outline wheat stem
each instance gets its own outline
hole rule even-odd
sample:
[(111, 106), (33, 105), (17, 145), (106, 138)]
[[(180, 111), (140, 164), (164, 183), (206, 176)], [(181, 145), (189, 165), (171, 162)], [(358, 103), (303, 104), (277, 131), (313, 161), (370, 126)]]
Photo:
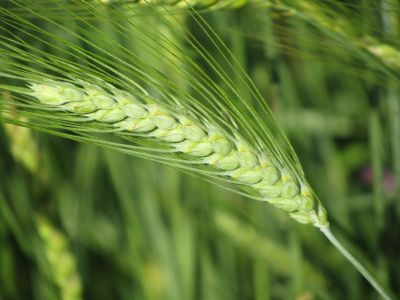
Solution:
[(364, 277), (375, 289), (385, 300), (393, 300), (391, 297), (366, 268), (341, 244), (332, 233), (328, 225), (320, 229), (332, 244), (347, 258)]

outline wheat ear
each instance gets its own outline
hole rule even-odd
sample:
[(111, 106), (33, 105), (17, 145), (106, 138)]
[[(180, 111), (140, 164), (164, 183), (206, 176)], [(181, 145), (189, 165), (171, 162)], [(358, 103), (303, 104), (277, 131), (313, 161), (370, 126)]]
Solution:
[(117, 132), (125, 132), (168, 144), (170, 152), (182, 153), (204, 165), (211, 167), (215, 175), (251, 189), (259, 195), (260, 199), (268, 202), (278, 208), (289, 213), (292, 218), (301, 223), (313, 225), (320, 228), (328, 226), (326, 211), (320, 203), (316, 206), (313, 196), (308, 184), (286, 166), (281, 166), (268, 152), (261, 153), (244, 138), (237, 133), (229, 134), (220, 126), (209, 120), (197, 117), (195, 113), (181, 107), (181, 114), (146, 99), (145, 103), (130, 93), (120, 90), (109, 84), (107, 90), (97, 85), (85, 82), (81, 80), (75, 80), (74, 84), (58, 81), (52, 81), (47, 84), (31, 83), (32, 95), (44, 105), (58, 110), (71, 112), (82, 116), (85, 120), (99, 122), (107, 124)]
[[(353, 23), (339, 14), (330, 7), (314, 1), (299, 1), (295, 2), (285, 1), (253, 0), (179, 0), (175, 1), (165, 0), (139, 0), (137, 1), (131, 1), (130, 5), (151, 5), (165, 9), (171, 12), (188, 9), (195, 9), (201, 11), (210, 11), (228, 9), (237, 9), (247, 5), (253, 8), (264, 9), (274, 16), (289, 17), (297, 18), (308, 23), (317, 28), (323, 33), (328, 35), (333, 40), (343, 43), (357, 53), (359, 57), (370, 61), (370, 57), (374, 57), (378, 60), (373, 62), (373, 66), (390, 77), (395, 76), (391, 69), (398, 70), (400, 67), (400, 52), (398, 48), (388, 43), (381, 38), (371, 35), (358, 33)], [(111, 5), (114, 1), (106, 2)]]
[(77, 300), (82, 299), (83, 287), (82, 280), (77, 268), (77, 262), (76, 258), (69, 248), (70, 248), (67, 237), (49, 222), (47, 219), (40, 215), (36, 215), (34, 219), (38, 233), (44, 245), (44, 253), (49, 265), (50, 275), (58, 287), (63, 300)]

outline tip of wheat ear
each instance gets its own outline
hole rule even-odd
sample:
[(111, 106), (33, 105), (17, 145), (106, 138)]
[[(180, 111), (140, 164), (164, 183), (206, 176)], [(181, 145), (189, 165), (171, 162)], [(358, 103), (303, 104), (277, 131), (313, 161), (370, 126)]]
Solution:
[(75, 113), (91, 120), (106, 123), (125, 131), (142, 134), (143, 138), (151, 138), (170, 145), (173, 150), (178, 153), (184, 153), (197, 159), (214, 169), (219, 176), (233, 180), (238, 184), (252, 187), (264, 200), (280, 209), (289, 213), (292, 218), (301, 223), (310, 223), (318, 227), (327, 227), (328, 223), (325, 210), (319, 203), (316, 210), (313, 196), (308, 184), (300, 179), (287, 167), (281, 166), (272, 159), (270, 153), (260, 153), (243, 138), (237, 134), (229, 135), (218, 125), (209, 120), (199, 121), (188, 115), (179, 114), (146, 99), (146, 103), (140, 101), (134, 96), (128, 92), (119, 90), (108, 84), (109, 92), (98, 86), (80, 81), (75, 84), (52, 81), (47, 84), (30, 83), (31, 95), (35, 97), (44, 105)]

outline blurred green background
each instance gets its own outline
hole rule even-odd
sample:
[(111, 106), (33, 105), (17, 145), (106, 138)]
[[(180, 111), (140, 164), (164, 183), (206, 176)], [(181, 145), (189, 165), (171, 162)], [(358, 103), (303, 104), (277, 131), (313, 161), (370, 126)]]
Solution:
[[(173, 169), (152, 162), (4, 123), (0, 130), (0, 300), (27, 299), (86, 299), (195, 300), (249, 299), (260, 300), (287, 299), (307, 300), (320, 299), (379, 299), (372, 288), (316, 228), (296, 223), (284, 213), (263, 202), (254, 201)], [(393, 295), (400, 295), (400, 132), (397, 59), (393, 58), (386, 74), (372, 58), (366, 59), (351, 46), (366, 50), (361, 33), (371, 35), (396, 47), (398, 10), (390, 9), (392, 32), (388, 33), (383, 1), (348, 1), (345, 12), (298, 8), (312, 17), (317, 13), (338, 22), (336, 31), (326, 20), (327, 32), (284, 11), (247, 5), (236, 10), (215, 10), (201, 14), (237, 58), (263, 95), (292, 144), (303, 166), (306, 176), (327, 210), (333, 232)], [(176, 14), (208, 51), (217, 58), (206, 35), (183, 9)], [(132, 43), (127, 47), (152, 64), (158, 64)], [(172, 70), (165, 68), (161, 71), (182, 86), (186, 83)], [(36, 24), (56, 34), (57, 28), (35, 19)], [(171, 40), (185, 51), (185, 43), (177, 36), (171, 36)], [(105, 27), (104, 34), (117, 41), (120, 36)], [(35, 40), (35, 47), (54, 52)], [(161, 26), (156, 16), (150, 15), (155, 27)], [(194, 55), (193, 60), (207, 68), (203, 61)], [(241, 81), (232, 75), (235, 83), (240, 87)], [(347, 33), (339, 31), (351, 25)], [(309, 1), (310, 5), (325, 2)], [(4, 91), (3, 98), (12, 97)]]

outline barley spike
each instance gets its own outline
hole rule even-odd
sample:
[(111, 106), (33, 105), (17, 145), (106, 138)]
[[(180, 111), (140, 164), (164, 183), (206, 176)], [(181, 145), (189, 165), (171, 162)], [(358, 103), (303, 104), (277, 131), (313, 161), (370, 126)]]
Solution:
[(188, 114), (173, 112), (157, 103), (152, 103), (147, 98), (145, 102), (140, 101), (133, 95), (108, 84), (108, 91), (99, 86), (79, 80), (75, 80), (76, 84), (57, 81), (51, 81), (47, 84), (39, 83), (30, 83), (31, 95), (35, 97), (45, 106), (77, 114), (89, 120), (108, 124), (117, 130), (137, 134), (146, 138), (151, 138), (168, 144), (173, 152), (182, 153), (199, 160), (216, 171), (219, 176), (234, 182), (239, 185), (250, 187), (265, 201), (284, 211), (289, 212), (292, 217), (299, 222), (313, 225), (322, 228), (328, 226), (325, 210), (319, 205), (316, 212), (313, 196), (307, 183), (297, 176), (286, 166), (281, 166), (273, 159), (269, 153), (261, 153), (244, 138), (237, 133), (232, 135), (226, 134), (224, 129), (209, 120), (200, 119)]

